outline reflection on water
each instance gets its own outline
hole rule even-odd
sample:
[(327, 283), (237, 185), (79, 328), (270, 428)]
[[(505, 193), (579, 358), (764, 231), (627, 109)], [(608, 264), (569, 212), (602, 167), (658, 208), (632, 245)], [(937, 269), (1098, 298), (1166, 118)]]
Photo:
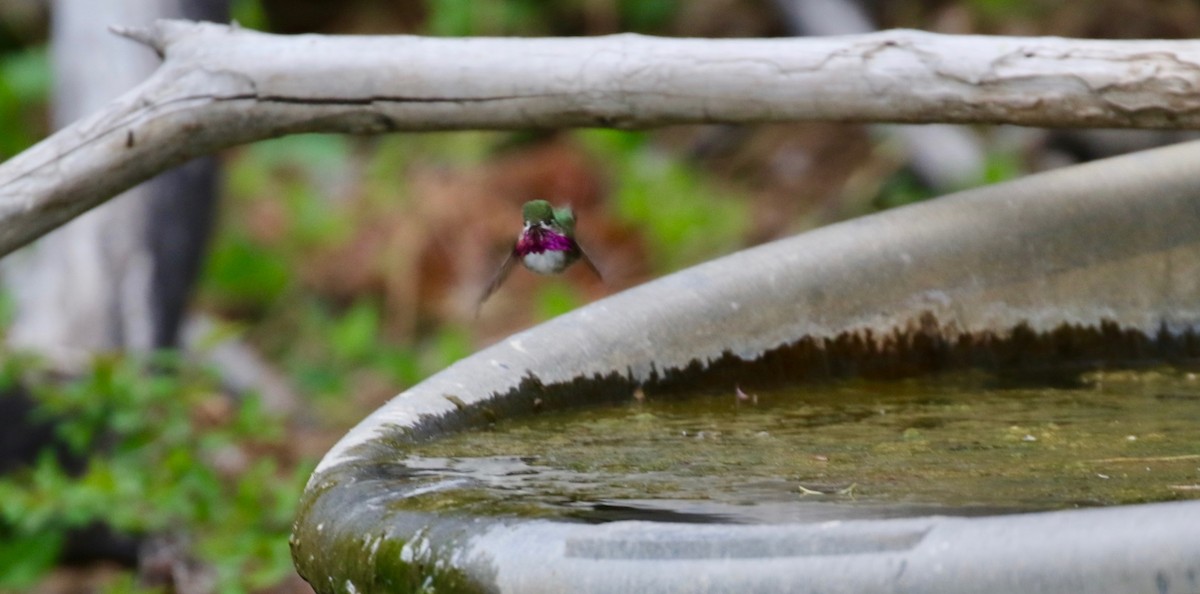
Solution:
[(570, 517), (597, 522), (633, 519), (691, 522), (799, 522), (937, 514), (967, 515), (1200, 498), (1200, 377), (1186, 370), (1097, 372), (1050, 384), (972, 373), (895, 382), (851, 381), (737, 395), (736, 386), (687, 399), (631, 398), (626, 406), (561, 412), (502, 422), (492, 428), (460, 434), (418, 447), (404, 463), (416, 474), (403, 507)]

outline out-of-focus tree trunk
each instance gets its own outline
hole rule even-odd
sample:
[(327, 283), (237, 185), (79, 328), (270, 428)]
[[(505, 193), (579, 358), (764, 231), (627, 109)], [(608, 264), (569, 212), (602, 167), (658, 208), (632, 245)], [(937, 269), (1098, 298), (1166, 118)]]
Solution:
[[(4, 278), (15, 299), (15, 318), (7, 339), (13, 347), (36, 351), (65, 369), (78, 368), (98, 352), (121, 350), (143, 351), (176, 345), (184, 305), (200, 264), (214, 209), (216, 166), (212, 158), (202, 158), (163, 174), (84, 215), (5, 261)], [(146, 78), (157, 66), (158, 58), (143, 46), (110, 34), (109, 24), (149, 24), (160, 17), (223, 21), (228, 19), (227, 0), (55, 0), (52, 15), (53, 62), (55, 71), (54, 122), (58, 128), (89, 114)]]
[[(175, 346), (187, 297), (199, 266), (214, 209), (216, 162), (209, 156), (160, 175), (80, 217), (3, 262), (3, 278), (15, 300), (15, 318), (7, 338), (12, 346), (37, 352), (65, 371), (78, 370), (97, 352), (120, 350), (145, 351), (155, 348)], [(157, 66), (157, 57), (143, 46), (116, 37), (107, 30), (110, 23), (149, 23), (161, 17), (227, 20), (227, 0), (56, 0), (52, 7), (52, 45), (56, 82), (53, 113), (55, 127), (62, 127), (98, 109), (148, 76)], [(82, 463), (74, 456), (56, 447), (52, 422), (33, 420), (31, 400), (20, 387), (0, 399), (0, 474), (32, 461), (48, 447), (55, 448), (62, 462), (72, 468)], [(62, 560), (78, 562), (103, 559), (133, 566), (145, 552), (140, 537), (119, 534), (97, 523), (72, 533), (61, 552)]]

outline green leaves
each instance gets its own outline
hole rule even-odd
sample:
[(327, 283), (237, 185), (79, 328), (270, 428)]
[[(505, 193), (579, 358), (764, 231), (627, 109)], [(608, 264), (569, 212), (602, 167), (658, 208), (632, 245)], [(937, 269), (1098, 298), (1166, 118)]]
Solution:
[(44, 115), (39, 106), (43, 103), (48, 95), (51, 83), (48, 52), (43, 45), (19, 51), (0, 55), (0, 128), (3, 132), (0, 136), (0, 160), (15, 155), (31, 145), (45, 133), (47, 126)]
[(738, 248), (749, 226), (749, 205), (733, 191), (724, 191), (699, 171), (658, 151), (646, 142), (642, 134), (601, 130), (590, 130), (578, 133), (587, 146), (607, 162), (615, 163), (617, 186), (614, 199), (618, 214), (630, 224), (644, 228), (650, 239), (654, 262), (661, 271), (671, 271)]
[(564, 314), (580, 306), (582, 300), (578, 294), (573, 290), (572, 286), (560, 280), (553, 282), (547, 282), (539, 289), (536, 298), (536, 310), (539, 318), (548, 319)]
[(0, 567), (5, 568), (0, 574), (0, 591), (19, 591), (28, 589), (35, 585), (42, 575), (53, 566), (65, 536), (60, 532), (43, 532), (16, 538), (6, 530), (0, 527)]
[(529, 35), (545, 32), (545, 24), (541, 19), (545, 13), (534, 0), (428, 0), (429, 14), (426, 26), (428, 34), (439, 36), (466, 36)]
[(378, 308), (366, 300), (362, 300), (351, 307), (331, 328), (330, 345), (335, 356), (340, 360), (350, 363), (362, 362), (374, 352), (380, 339), (379, 332), (381, 325), (381, 317)]
[[(127, 358), (99, 358), (85, 376), (59, 383), (41, 382), (35, 392), (41, 418), (55, 418), (58, 435), (77, 453), (89, 455), (82, 473), (71, 474), (47, 450), (32, 466), (0, 478), (0, 568), (0, 591), (30, 587), (53, 563), (70, 530), (102, 521), (122, 532), (137, 534), (166, 530), (183, 533), (203, 561), (216, 567), (221, 591), (243, 590), (272, 584), (291, 571), (286, 542), (294, 506), (312, 463), (304, 463), (283, 473), (274, 458), (252, 452), (277, 447), (285, 431), (280, 421), (266, 415), (254, 397), (235, 403), (220, 392), (215, 378), (204, 370), (181, 362), (176, 356), (161, 356), (145, 362)], [(26, 363), (21, 367), (10, 364), (9, 373), (30, 378), (41, 375), (37, 366)]]

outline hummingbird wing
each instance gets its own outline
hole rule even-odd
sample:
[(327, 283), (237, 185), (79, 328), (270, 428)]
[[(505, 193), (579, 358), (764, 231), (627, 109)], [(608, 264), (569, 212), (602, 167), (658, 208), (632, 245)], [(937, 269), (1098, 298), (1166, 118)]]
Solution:
[(477, 304), (476, 311), (477, 315), (483, 304), (501, 285), (509, 275), (516, 264), (519, 260), (515, 243), (508, 255), (495, 274), (484, 292), (479, 299)]
[(569, 206), (554, 209), (554, 215), (556, 224), (570, 237), (573, 245), (573, 256), (577, 257), (582, 260), (587, 267), (595, 274), (597, 278), (603, 281), (603, 275), (593, 262), (582, 249), (574, 238), (575, 225), (576, 221), (572, 208)]
[(595, 275), (599, 280), (604, 281), (603, 275), (594, 263), (581, 248), (577, 242), (574, 242), (574, 250), (576, 251), (579, 258)]

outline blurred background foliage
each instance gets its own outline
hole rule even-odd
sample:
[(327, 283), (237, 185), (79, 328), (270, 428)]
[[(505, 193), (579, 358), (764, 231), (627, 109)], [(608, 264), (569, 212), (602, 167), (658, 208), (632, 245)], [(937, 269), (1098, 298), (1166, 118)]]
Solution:
[[(690, 126), (642, 132), (596, 130), (409, 134), (380, 137), (292, 136), (226, 151), (221, 217), (194, 306), (215, 322), (216, 330), (189, 347), (199, 352), (232, 338), (256, 351), (296, 404), (288, 416), (266, 412), (254, 392), (231, 397), (212, 369), (176, 352), (141, 362), (115, 356), (98, 359), (88, 374), (36, 384), (43, 418), (68, 419), (55, 426), (68, 451), (46, 451), (36, 464), (0, 478), (0, 591), (178, 591), (180, 571), (190, 571), (201, 592), (304, 592), (307, 587), (291, 570), (286, 541), (295, 500), (316, 459), (347, 429), (393, 395), (494, 340), (587, 302), (706, 259), (831, 222), (929, 198), (938, 193), (906, 166), (906, 159), (861, 125), (800, 123), (756, 127)], [(234, 0), (232, 13), (242, 26), (284, 33), (476, 35), (590, 35), (629, 31), (680, 36), (777, 36), (787, 32), (776, 6), (766, 0)], [(871, 3), (880, 27), (906, 27), (955, 33), (1046, 34), (1087, 37), (1193, 37), (1200, 28), (1200, 8), (1191, 0), (1102, 0), (1086, 4), (1036, 0), (895, 0)], [(11, 157), (47, 134), (47, 102), (52, 79), (47, 60), (45, 4), (36, 0), (3, 0), (0, 11), (0, 157)], [(519, 270), (475, 317), (475, 301), (519, 228), (519, 204), (532, 197), (573, 205), (578, 213), (580, 240), (606, 275), (603, 283), (576, 269), (561, 278), (539, 278)], [(187, 549), (187, 567), (133, 569), (94, 563), (55, 568), (59, 554), (81, 530), (102, 521), (118, 531), (151, 535)], [(988, 149), (986, 172), (971, 184), (994, 183), (1063, 162), (1049, 137), (981, 127), (974, 130)], [(35, 359), (8, 353), (0, 380), (8, 385), (49, 374)]]

